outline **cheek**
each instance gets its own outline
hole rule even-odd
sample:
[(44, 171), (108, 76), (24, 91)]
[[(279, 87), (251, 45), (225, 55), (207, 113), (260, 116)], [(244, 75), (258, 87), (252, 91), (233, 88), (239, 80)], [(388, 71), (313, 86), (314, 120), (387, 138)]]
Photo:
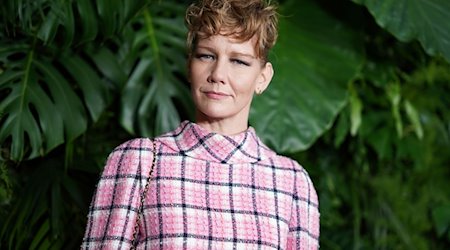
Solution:
[(200, 84), (206, 77), (205, 69), (202, 68), (195, 64), (191, 64), (188, 71), (188, 79), (191, 85), (191, 87), (195, 87), (195, 86)]
[(246, 74), (248, 75), (243, 75), (243, 77), (241, 77), (234, 79), (234, 82), (237, 84), (234, 84), (234, 91), (242, 95), (253, 95), (256, 85), (256, 78), (252, 75)]

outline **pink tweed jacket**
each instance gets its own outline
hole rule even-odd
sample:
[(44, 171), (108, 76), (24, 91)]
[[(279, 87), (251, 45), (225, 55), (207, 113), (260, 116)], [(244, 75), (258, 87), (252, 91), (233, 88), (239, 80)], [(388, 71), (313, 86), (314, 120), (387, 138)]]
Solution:
[[(234, 136), (225, 136), (214, 133), (210, 133), (194, 123), (185, 121), (176, 130), (156, 138), (157, 158), (140, 221), (137, 249), (319, 249), (319, 221), (318, 198), (310, 178), (307, 173), (297, 162), (277, 154), (264, 145), (256, 135), (253, 128)], [(129, 141), (117, 147), (110, 155), (90, 207), (87, 226), (81, 249), (127, 249), (131, 247), (140, 200), (153, 160), (153, 144), (151, 140), (142, 138)]]

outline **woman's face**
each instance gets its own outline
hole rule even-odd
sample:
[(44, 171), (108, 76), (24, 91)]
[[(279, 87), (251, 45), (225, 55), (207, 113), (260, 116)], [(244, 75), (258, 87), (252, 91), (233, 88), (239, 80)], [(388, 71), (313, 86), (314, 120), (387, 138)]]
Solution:
[(272, 64), (268, 63), (262, 66), (261, 60), (256, 57), (255, 48), (255, 39), (251, 39), (245, 42), (241, 42), (230, 37), (221, 35), (217, 35), (204, 39), (200, 39), (189, 61), (189, 77), (193, 99), (197, 109), (197, 122), (209, 120), (233, 122), (230, 124), (247, 124), (251, 101), (255, 92), (260, 92), (264, 91), (270, 82), (273, 74)]

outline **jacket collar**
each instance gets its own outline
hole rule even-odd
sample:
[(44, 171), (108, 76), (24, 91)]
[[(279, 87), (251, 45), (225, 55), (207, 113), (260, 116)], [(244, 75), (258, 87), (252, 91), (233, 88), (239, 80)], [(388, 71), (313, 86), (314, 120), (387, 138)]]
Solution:
[(250, 127), (245, 131), (236, 135), (228, 136), (208, 131), (195, 123), (188, 121), (183, 121), (177, 129), (164, 135), (159, 138), (162, 143), (177, 151), (181, 154), (197, 159), (227, 164), (248, 163), (254, 163), (267, 158), (274, 153), (263, 144), (257, 136), (254, 129)]

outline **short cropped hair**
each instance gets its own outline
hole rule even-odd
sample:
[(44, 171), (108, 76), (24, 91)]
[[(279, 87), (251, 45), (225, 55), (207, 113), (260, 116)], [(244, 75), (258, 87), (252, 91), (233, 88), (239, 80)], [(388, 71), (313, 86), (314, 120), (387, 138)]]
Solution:
[(199, 39), (205, 39), (218, 34), (235, 37), (233, 38), (243, 42), (249, 40), (254, 36), (256, 37), (255, 53), (257, 57), (267, 62), (269, 50), (274, 46), (278, 35), (278, 21), (277, 6), (268, 0), (198, 0), (197, 2), (190, 5), (187, 10), (185, 19), (188, 30), (187, 41), (187, 47), (190, 54), (194, 51)]

